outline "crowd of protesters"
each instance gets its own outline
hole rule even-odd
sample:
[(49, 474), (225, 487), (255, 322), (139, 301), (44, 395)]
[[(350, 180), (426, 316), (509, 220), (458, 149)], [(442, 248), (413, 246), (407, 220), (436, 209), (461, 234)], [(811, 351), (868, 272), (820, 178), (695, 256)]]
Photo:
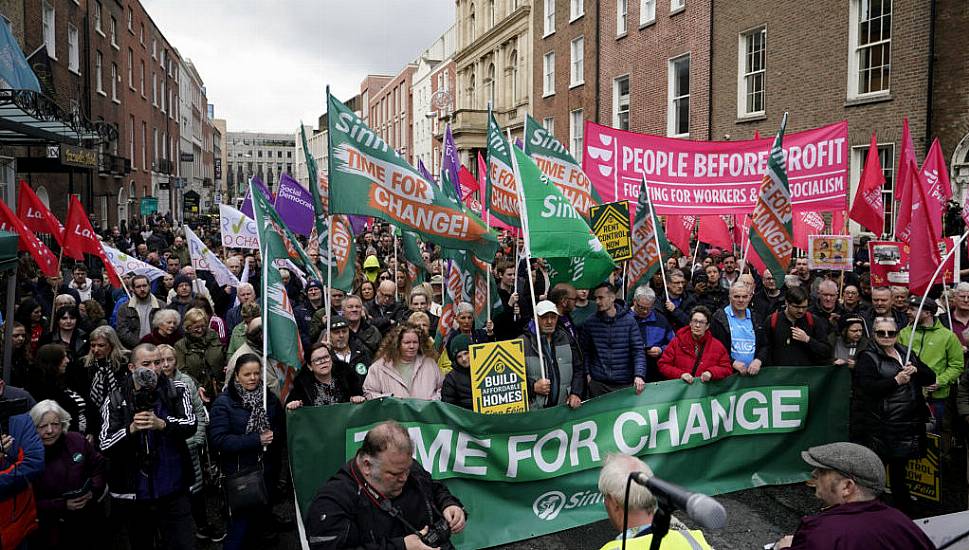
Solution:
[[(633, 289), (620, 270), (590, 289), (552, 282), (542, 259), (518, 260), (516, 239), (504, 234), (493, 267), (499, 305), (489, 322), (476, 324), (474, 304), (454, 303), (454, 326), (439, 326), (445, 300), (440, 250), (425, 245), (422, 268), (426, 280), (412, 280), (388, 225), (376, 223), (357, 236), (356, 281), (349, 293), (288, 271), (284, 278), (307, 357), (287, 396), (274, 376), (263, 380), (260, 257), (255, 250), (222, 250), (217, 228), (202, 225), (195, 230), (235, 276), (249, 275), (238, 287), (219, 286), (208, 272), (194, 270), (183, 235), (167, 219), (156, 216), (145, 223), (102, 231), (103, 241), (166, 272), (157, 279), (124, 273), (125, 289), (110, 288), (98, 266), (65, 265), (65, 277), (41, 277), (27, 255), (20, 260), (17, 310), (5, 328), (14, 331), (11, 376), (0, 389), (7, 400), (23, 397), (35, 430), (12, 418), (4, 433), (5, 460), (20, 467), (0, 471), (0, 499), (8, 506), (33, 506), (39, 529), (23, 523), (23, 532), (41, 548), (94, 547), (127, 539), (133, 548), (190, 548), (196, 540), (221, 541), (226, 549), (260, 545), (293, 525), (272, 512), (272, 505), (286, 497), (284, 409), (353, 402), (392, 396), (443, 401), (472, 409), (469, 347), (477, 343), (524, 337), (529, 408), (582, 407), (582, 401), (624, 388), (648, 391), (648, 383), (669, 379), (698, 385), (734, 376), (753, 376), (775, 366), (837, 365), (852, 371), (850, 438), (874, 451), (890, 471), (892, 503), (905, 513), (916, 514), (903, 479), (905, 461), (925, 454), (927, 425), (943, 437), (947, 449), (962, 448), (969, 423), (969, 383), (964, 366), (969, 325), (969, 283), (961, 283), (938, 300), (928, 299), (917, 317), (919, 297), (909, 297), (906, 288), (871, 288), (863, 252), (850, 272), (812, 272), (800, 257), (784, 280), (747, 268), (733, 253), (706, 248), (694, 266), (685, 257), (670, 258), (664, 273)], [(269, 497), (255, 506), (224, 510), (208, 501), (222, 501), (213, 488), (219, 479), (255, 469), (261, 472)], [(36, 503), (25, 504), (24, 491), (31, 491)], [(263, 403), (263, 383), (270, 391)]]

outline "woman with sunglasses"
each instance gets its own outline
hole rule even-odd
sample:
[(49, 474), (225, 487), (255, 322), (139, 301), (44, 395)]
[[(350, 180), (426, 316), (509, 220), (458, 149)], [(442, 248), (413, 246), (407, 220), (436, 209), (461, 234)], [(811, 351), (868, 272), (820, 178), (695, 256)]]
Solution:
[(935, 373), (913, 353), (905, 363), (906, 348), (897, 342), (898, 328), (893, 318), (877, 317), (873, 324), (873, 343), (858, 356), (852, 375), (852, 418), (851, 433), (854, 440), (876, 452), (889, 469), (890, 484), (895, 506), (906, 513), (912, 511), (906, 480), (906, 464), (910, 459), (924, 456), (928, 415), (922, 388), (935, 383)]

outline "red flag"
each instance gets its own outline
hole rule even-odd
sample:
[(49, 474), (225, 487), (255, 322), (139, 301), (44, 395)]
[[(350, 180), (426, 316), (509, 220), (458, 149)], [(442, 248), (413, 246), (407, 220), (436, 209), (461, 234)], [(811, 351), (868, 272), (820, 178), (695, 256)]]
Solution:
[(875, 132), (873, 132), (864, 167), (860, 178), (850, 213), (850, 218), (879, 236), (884, 232), (884, 206), (882, 196), (882, 189), (886, 180), (879, 160), (876, 136)]
[(64, 227), (56, 217), (49, 210), (31, 188), (25, 180), (20, 180), (17, 208), (17, 214), (27, 227), (36, 233), (43, 233), (52, 235), (58, 244), (63, 246), (63, 239)]
[[(938, 138), (936, 138), (931, 145), (921, 169), (920, 176), (925, 179), (929, 196), (940, 215), (945, 211), (947, 201), (952, 197), (952, 187)], [(941, 233), (936, 237), (941, 239)]]
[(467, 167), (462, 164), (459, 171), (458, 177), (462, 190), (462, 195), (465, 196), (473, 192), (477, 192), (479, 189), (479, 184)]
[(21, 219), (12, 212), (6, 204), (0, 201), (0, 229), (13, 232), (19, 234), (19, 250), (28, 251), (35, 260), (42, 273), (47, 277), (54, 277), (59, 274), (58, 259), (50, 250), (24, 223)]
[(919, 173), (915, 163), (912, 159), (907, 166), (909, 180), (913, 201), (911, 205), (911, 219), (909, 267), (910, 274), (909, 287), (914, 294), (923, 295), (933, 283), (932, 276), (941, 261), (936, 235), (941, 233), (941, 219), (930, 207), (935, 201), (929, 196), (929, 185)]
[(666, 234), (669, 241), (685, 255), (690, 255), (690, 241), (692, 233), (697, 221), (697, 216), (692, 216), (671, 215), (666, 217)]
[(909, 160), (918, 167), (914, 152), (914, 147), (910, 133), (907, 117), (903, 121), (902, 140), (893, 192), (899, 204), (899, 208), (895, 228), (895, 235), (898, 240), (908, 243), (911, 219), (911, 213), (910, 206), (913, 200), (911, 193), (912, 181), (908, 168)]
[(847, 235), (847, 212), (844, 210), (837, 210), (832, 212), (832, 234), (843, 235)]
[(726, 223), (722, 217), (718, 215), (699, 216), (698, 240), (705, 243), (721, 248), (726, 251), (732, 251), (733, 241), (730, 231)]
[(793, 219), (793, 241), (795, 246), (802, 250), (807, 251), (809, 247), (809, 235), (823, 234), (825, 225), (824, 219), (818, 212), (808, 211), (794, 212)]
[(83, 260), (85, 252), (98, 257), (101, 261), (112, 285), (116, 287), (121, 287), (122, 283), (112, 264), (108, 259), (100, 242), (82, 206), (77, 197), (72, 195), (70, 199), (65, 234), (62, 245), (64, 254), (77, 260)]
[(761, 137), (759, 133), (759, 130), (755, 129), (754, 135), (753, 138), (754, 140), (758, 140), (762, 138)]

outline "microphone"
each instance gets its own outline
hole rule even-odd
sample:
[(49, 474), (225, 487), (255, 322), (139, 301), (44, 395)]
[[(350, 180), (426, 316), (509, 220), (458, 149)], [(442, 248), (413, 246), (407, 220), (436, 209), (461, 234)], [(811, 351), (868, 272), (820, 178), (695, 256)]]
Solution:
[(705, 529), (720, 529), (724, 527), (726, 522), (726, 512), (722, 505), (711, 497), (703, 494), (689, 491), (683, 487), (653, 476), (648, 476), (642, 472), (635, 472), (630, 475), (635, 482), (649, 489), (652, 493), (666, 497), (678, 508), (686, 511), (687, 515)]

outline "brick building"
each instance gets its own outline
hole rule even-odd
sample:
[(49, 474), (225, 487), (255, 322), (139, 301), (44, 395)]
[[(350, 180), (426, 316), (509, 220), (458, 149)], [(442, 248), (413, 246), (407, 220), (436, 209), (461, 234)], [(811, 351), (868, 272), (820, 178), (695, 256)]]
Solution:
[(598, 91), (599, 97), (598, 118), (602, 123), (638, 132), (696, 139), (710, 139), (710, 113), (709, 106), (711, 74), (710, 30), (711, 0), (606, 0), (599, 3)]
[[(369, 88), (368, 117), (368, 125), (392, 148), (396, 150), (409, 162), (415, 162), (413, 156), (413, 102), (411, 93), (413, 76), (417, 68), (416, 64), (410, 63), (388, 81), (380, 88)], [(363, 82), (366, 84), (370, 77)]]
[(433, 124), (432, 130), (433, 134), (432, 150), (431, 154), (434, 163), (433, 174), (439, 175), (441, 164), (444, 131), (446, 123), (450, 122), (456, 109), (457, 94), (455, 65), (452, 52), (450, 57), (438, 65), (430, 74), (431, 96), (431, 110), (437, 114), (436, 119), (432, 120)]
[(533, 44), (532, 65), (535, 69), (532, 92), (532, 116), (555, 135), (577, 159), (581, 159), (584, 121), (588, 119), (599, 122), (599, 73), (598, 22), (600, 3), (586, 0), (540, 0), (535, 3), (532, 21)]

